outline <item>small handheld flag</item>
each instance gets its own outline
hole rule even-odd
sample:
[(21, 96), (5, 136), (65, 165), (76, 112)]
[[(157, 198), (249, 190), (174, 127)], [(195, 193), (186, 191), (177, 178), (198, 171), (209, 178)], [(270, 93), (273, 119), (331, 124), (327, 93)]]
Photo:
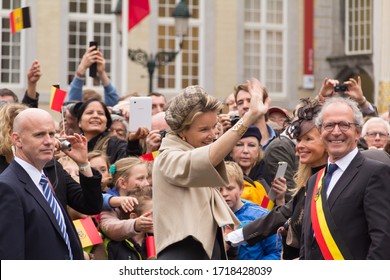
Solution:
[(66, 91), (59, 89), (59, 87), (53, 85), (51, 89), (50, 105), (50, 109), (59, 112), (61, 112), (63, 103), (64, 103), (65, 97), (67, 93)]
[(91, 217), (88, 217), (83, 219), (73, 220), (74, 225), (78, 234), (83, 248), (102, 243), (103, 241), (94, 223), (93, 222)]
[(13, 34), (23, 29), (31, 27), (30, 14), (30, 8), (28, 7), (22, 7), (24, 8), (20, 8), (13, 10), (10, 14), (10, 19), (9, 17), (11, 29), (11, 34)]

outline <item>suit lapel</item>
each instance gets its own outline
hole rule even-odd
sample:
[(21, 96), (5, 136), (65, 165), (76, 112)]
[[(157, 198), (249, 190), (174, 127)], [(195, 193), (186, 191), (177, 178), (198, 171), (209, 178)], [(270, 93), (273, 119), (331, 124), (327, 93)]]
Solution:
[(328, 203), (330, 210), (334, 204), (339, 197), (342, 193), (351, 183), (354, 177), (358, 174), (360, 166), (361, 166), (364, 160), (364, 157), (358, 151), (358, 153), (349, 165), (335, 185), (328, 198)]
[[(47, 201), (43, 195), (35, 185), (31, 178), (28, 174), (16, 161), (12, 161), (10, 165), (14, 172), (16, 176), (19, 180), (26, 192), (36, 200), (38, 204), (43, 210), (46, 214), (57, 231), (62, 237), (62, 233), (58, 223), (54, 215), (53, 211)], [(61, 206), (61, 210), (64, 211), (64, 210)], [(65, 213), (62, 214), (65, 216)]]

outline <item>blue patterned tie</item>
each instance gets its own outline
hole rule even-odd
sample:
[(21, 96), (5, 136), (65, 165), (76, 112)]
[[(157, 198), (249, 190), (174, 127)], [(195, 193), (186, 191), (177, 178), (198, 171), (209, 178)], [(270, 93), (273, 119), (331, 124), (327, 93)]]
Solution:
[(325, 194), (327, 190), (331, 180), (332, 175), (338, 168), (337, 164), (330, 163), (327, 169), (327, 170), (324, 182), (324, 188)]
[(60, 206), (58, 204), (57, 200), (55, 199), (50, 187), (48, 183), (48, 180), (45, 175), (42, 174), (41, 179), (39, 183), (42, 187), (44, 196), (45, 198), (48, 202), (53, 212), (61, 230), (64, 239), (68, 248), (69, 252), (70, 259), (73, 259), (70, 243), (69, 237), (66, 231), (66, 227), (65, 223), (61, 214)]

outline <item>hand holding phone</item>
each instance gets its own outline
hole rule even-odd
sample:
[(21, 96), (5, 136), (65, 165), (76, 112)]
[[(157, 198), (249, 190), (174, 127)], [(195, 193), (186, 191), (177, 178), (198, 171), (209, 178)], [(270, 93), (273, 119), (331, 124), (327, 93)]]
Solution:
[[(97, 64), (96, 62), (92, 64), (89, 68), (89, 76), (92, 77), (96, 77), (97, 73)], [(89, 47), (95, 46), (93, 47), (95, 47), (95, 51), (98, 47), (98, 46), (97, 42), (94, 41), (90, 41), (89, 43)]]
[[(278, 168), (274, 179), (281, 178), (279, 177), (284, 177), (288, 165), (287, 162), (286, 162), (280, 161), (282, 162), (278, 162)], [(269, 199), (274, 200), (275, 200), (276, 196), (275, 192), (271, 187), (270, 190), (268, 193), (268, 195)]]

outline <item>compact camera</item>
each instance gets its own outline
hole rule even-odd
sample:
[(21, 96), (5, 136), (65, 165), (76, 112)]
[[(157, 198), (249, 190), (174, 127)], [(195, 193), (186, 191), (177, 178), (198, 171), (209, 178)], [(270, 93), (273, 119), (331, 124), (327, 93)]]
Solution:
[(346, 84), (339, 84), (335, 86), (334, 89), (335, 92), (343, 92), (348, 91), (348, 85)]
[(111, 115), (112, 114), (120, 116), (123, 116), (122, 111), (123, 110), (117, 109), (112, 109), (111, 111)]
[(239, 121), (240, 117), (237, 115), (233, 116), (230, 116), (231, 125), (233, 126)]
[(71, 144), (68, 140), (61, 138), (58, 140), (61, 142), (60, 149), (61, 150), (63, 151), (68, 150), (68, 151), (71, 150), (72, 145)]
[(164, 138), (166, 136), (167, 132), (167, 131), (165, 128), (164, 130), (160, 130), (159, 133), (161, 138)]

